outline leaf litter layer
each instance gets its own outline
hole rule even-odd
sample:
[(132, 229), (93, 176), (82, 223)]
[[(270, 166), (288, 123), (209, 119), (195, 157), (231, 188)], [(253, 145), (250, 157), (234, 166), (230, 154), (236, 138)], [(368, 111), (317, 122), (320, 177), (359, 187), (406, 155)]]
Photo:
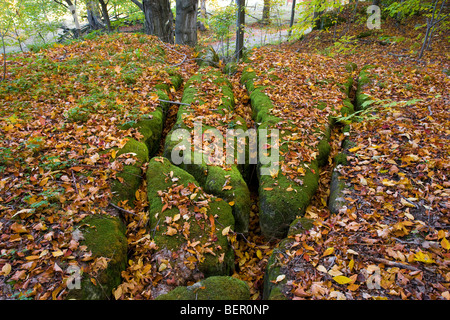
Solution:
[[(132, 34), (106, 36), (62, 46), (57, 45), (53, 48), (35, 53), (22, 54), (8, 61), (8, 81), (1, 83), (0, 98), (0, 127), (2, 138), (0, 144), (0, 167), (1, 173), (0, 190), (1, 214), (0, 218), (1, 240), (0, 250), (2, 296), (24, 299), (62, 299), (67, 292), (68, 266), (76, 266), (86, 271), (95, 269), (95, 262), (91, 254), (76, 235), (77, 225), (84, 217), (95, 214), (118, 215), (117, 211), (110, 204), (112, 197), (110, 183), (123, 166), (137, 161), (131, 156), (116, 157), (117, 149), (125, 146), (127, 136), (139, 141), (143, 136), (135, 129), (119, 130), (120, 125), (142, 119), (159, 105), (155, 87), (158, 83), (171, 85), (170, 75), (174, 70), (183, 77), (189, 77), (192, 68), (196, 68), (195, 63), (186, 61), (182, 67), (177, 65), (193, 54), (189, 48), (170, 47), (153, 37)], [(137, 200), (143, 197), (136, 191)], [(144, 209), (138, 205), (136, 210)], [(100, 269), (105, 265), (97, 264)]]
[[(415, 43), (419, 31), (414, 31), (415, 17), (399, 28), (392, 18), (382, 22), (382, 30), (374, 30), (365, 40), (357, 40), (357, 35), (368, 30), (362, 25), (353, 24), (349, 30), (345, 24), (337, 26), (336, 33), (350, 30), (347, 35), (354, 37), (354, 41), (345, 44), (345, 50), (338, 46), (333, 46), (333, 29), (324, 32), (314, 31), (297, 43), (286, 45), (285, 49), (307, 52), (316, 51), (334, 57), (338, 62), (354, 62), (353, 77), (360, 82), (353, 89), (360, 98), (359, 110), (352, 116), (340, 118), (349, 125), (344, 132), (334, 132), (332, 152), (338, 180), (345, 183), (339, 209), (332, 213), (328, 207), (333, 167), (325, 168), (321, 176), (319, 190), (304, 217), (314, 219), (314, 228), (302, 233), (292, 232), (276, 257), (284, 264), (273, 284), (279, 286), (283, 299), (450, 299), (449, 281), (450, 277), (449, 212), (449, 117), (448, 108), (450, 101), (448, 93), (448, 44), (443, 33), (433, 41), (434, 50), (421, 61), (414, 58)], [(403, 36), (406, 41), (381, 42), (380, 37), (395, 39)]]
[[(448, 80), (442, 72), (448, 65), (442, 50), (433, 51), (431, 61), (424, 65), (415, 65), (411, 61), (388, 54), (385, 46), (360, 41), (351, 55), (343, 53), (333, 58), (343, 62), (354, 61), (358, 68), (354, 74), (354, 79), (367, 62), (383, 67), (373, 72), (380, 76), (363, 90), (375, 100), (391, 100), (370, 104), (370, 120), (350, 123), (349, 137), (356, 144), (346, 148), (348, 164), (339, 167), (350, 185), (346, 190), (346, 206), (336, 214), (330, 212), (327, 205), (333, 157), (344, 149), (341, 144), (348, 135), (333, 131), (331, 156), (322, 171), (318, 190), (305, 216), (315, 220), (313, 228), (306, 232), (289, 235), (290, 246), (279, 257), (284, 266), (274, 282), (283, 284), (282, 292), (285, 297), (295, 299), (372, 299), (376, 298), (403, 299), (449, 299), (448, 168), (448, 94)], [(80, 124), (65, 123), (57, 115), (43, 117), (37, 110), (45, 106), (46, 89), (39, 88), (44, 91), (22, 100), (21, 95), (2, 95), (1, 134), (10, 136), (2, 141), (2, 178), (0, 182), (2, 202), (0, 224), (2, 235), (0, 256), (2, 296), (28, 297), (44, 299), (62, 298), (64, 294), (63, 282), (67, 277), (62, 267), (64, 262), (85, 259), (89, 262), (89, 254), (72, 239), (73, 224), (85, 214), (108, 212), (109, 195), (106, 180), (114, 172), (105, 170), (111, 162), (110, 156), (103, 156), (98, 148), (90, 134), (85, 133), (86, 127), (94, 133), (109, 132), (109, 146), (121, 146), (121, 137), (128, 135), (140, 136), (134, 131), (116, 133), (116, 120), (98, 118), (101, 123), (95, 121), (97, 114)], [(129, 261), (123, 284), (132, 283), (124, 292), (115, 292), (116, 298), (142, 298), (142, 286), (155, 279), (150, 266), (144, 262), (153, 246), (151, 239), (146, 236), (146, 187), (144, 183), (136, 194), (134, 214), (127, 216), (129, 245), (135, 254)], [(239, 244), (241, 255), (237, 254), (240, 270), (251, 270), (238, 275), (251, 282), (256, 279), (253, 298), (259, 298), (258, 289), (267, 257), (272, 251), (257, 234), (247, 237), (246, 245)], [(307, 50), (329, 46), (326, 37), (332, 37), (332, 30), (329, 34), (313, 32), (304, 41), (280, 50)], [(54, 153), (53, 146), (57, 136), (60, 142), (71, 138), (72, 143), (61, 146), (58, 153)], [(388, 47), (398, 53), (409, 52), (410, 48), (396, 44)], [(53, 108), (62, 114), (67, 110), (55, 103), (45, 107), (50, 114)], [(29, 62), (35, 55), (26, 54), (23, 61), (12, 62), (20, 67)], [(175, 65), (183, 60), (183, 54), (174, 53), (170, 65)], [(14, 102), (23, 114), (18, 118), (9, 108)], [(388, 25), (383, 31), (395, 36), (395, 29)], [(39, 139), (45, 133), (53, 134), (54, 140)], [(62, 153), (61, 159), (38, 156), (47, 152), (53, 157)], [(59, 57), (63, 58), (70, 49), (64, 46)], [(189, 68), (182, 64), (179, 71), (189, 73)], [(414, 103), (406, 104), (410, 99), (424, 99)], [(14, 286), (5, 283), (5, 279), (13, 279)], [(18, 77), (14, 80), (21, 86), (26, 86)], [(257, 209), (254, 205), (251, 216), (253, 221)], [(132, 119), (131, 112), (122, 119)], [(50, 89), (59, 88), (62, 81)], [(7, 165), (15, 157), (14, 165)], [(413, 87), (405, 88), (409, 81)], [(65, 150), (73, 146), (74, 152)], [(104, 261), (97, 261), (100, 268)], [(50, 72), (47, 78), (54, 80)], [(254, 248), (254, 254), (246, 248)], [(28, 111), (35, 117), (26, 116)], [(5, 145), (10, 140), (16, 142)]]

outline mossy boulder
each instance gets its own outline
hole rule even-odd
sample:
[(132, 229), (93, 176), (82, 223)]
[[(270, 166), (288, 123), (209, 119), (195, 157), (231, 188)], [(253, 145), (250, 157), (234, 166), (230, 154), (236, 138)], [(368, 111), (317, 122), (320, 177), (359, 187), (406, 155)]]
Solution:
[(163, 127), (165, 119), (165, 113), (163, 108), (164, 107), (160, 106), (155, 109), (155, 111), (151, 112), (145, 117), (139, 120), (125, 123), (121, 126), (121, 129), (126, 130), (130, 128), (136, 128), (143, 136), (142, 140), (147, 146), (150, 156), (154, 155), (157, 151), (159, 147), (160, 140), (162, 136)]
[[(316, 147), (316, 159), (309, 163), (300, 163), (305, 175), (299, 177), (294, 181), (278, 168), (278, 174), (272, 174), (270, 169), (275, 163), (264, 164), (260, 151), (258, 157), (258, 169), (261, 233), (268, 238), (282, 238), (286, 236), (289, 226), (297, 216), (303, 216), (309, 203), (318, 188), (319, 172), (319, 167), (326, 163), (330, 150), (329, 140), (331, 129), (331, 124), (326, 126), (323, 132), (317, 132), (320, 140)], [(258, 129), (280, 129), (280, 159), (275, 160), (279, 165), (283, 163), (282, 154), (289, 152), (288, 143), (282, 143), (289, 140), (292, 134), (288, 128), (295, 126), (288, 121), (284, 121), (280, 118), (272, 115), (273, 104), (269, 96), (264, 93), (264, 86), (255, 87), (254, 82), (256, 75), (252, 68), (245, 68), (242, 75), (241, 80), (249, 92), (253, 111), (253, 117), (258, 124)], [(258, 140), (261, 139), (262, 130), (258, 130)]]
[[(193, 103), (204, 104), (201, 87), (205, 73), (208, 79), (217, 86), (217, 94), (221, 96), (221, 103), (215, 107), (213, 117), (229, 114), (233, 111), (235, 104), (231, 83), (223, 75), (220, 71), (210, 68), (203, 68), (199, 73), (191, 77), (186, 83), (183, 95), (182, 102), (187, 105), (181, 105), (178, 112), (177, 121), (172, 130), (167, 136), (163, 155), (181, 168), (191, 173), (205, 191), (219, 197), (232, 204), (232, 210), (236, 223), (236, 231), (246, 233), (248, 229), (251, 202), (248, 187), (243, 176), (248, 166), (244, 164), (212, 164), (204, 159), (204, 155), (192, 150), (193, 142), (192, 135), (196, 134), (195, 129), (186, 125), (183, 119), (197, 117), (195, 110), (188, 106)], [(247, 129), (244, 119), (236, 117), (232, 123), (218, 123), (222, 126), (231, 126), (235, 129), (241, 129), (244, 134)], [(202, 123), (200, 140), (204, 138), (206, 130), (215, 130), (212, 126)], [(175, 160), (173, 156), (175, 151), (181, 161)], [(237, 149), (235, 149), (235, 160), (237, 155)], [(180, 134), (183, 129), (183, 135)]]
[(178, 287), (166, 294), (157, 297), (156, 300), (250, 300), (250, 291), (247, 283), (241, 280), (228, 276), (212, 276), (198, 282), (190, 286), (182, 286)]
[(136, 139), (129, 138), (125, 146), (117, 151), (116, 158), (117, 159), (122, 155), (128, 154), (134, 158), (135, 162), (134, 164), (124, 165), (123, 169), (116, 174), (116, 178), (111, 182), (112, 200), (113, 204), (118, 204), (121, 202), (126, 201), (127, 205), (133, 207), (134, 205), (135, 193), (138, 189), (142, 181), (143, 171), (142, 173), (141, 166), (148, 161), (148, 149), (145, 143), (134, 140)]
[(290, 224), (288, 233), (286, 238), (283, 239), (273, 251), (267, 263), (264, 278), (264, 282), (263, 299), (268, 300), (286, 300), (285, 291), (284, 287), (289, 279), (285, 278), (281, 281), (276, 281), (277, 277), (283, 274), (287, 267), (285, 264), (284, 254), (291, 246), (294, 241), (294, 236), (305, 232), (313, 227), (313, 222), (311, 219), (303, 218), (297, 218)]
[[(167, 249), (172, 251), (183, 250), (188, 250), (191, 254), (189, 267), (196, 268), (206, 276), (231, 274), (234, 269), (234, 253), (229, 243), (225, 232), (221, 232), (227, 227), (234, 228), (234, 219), (231, 208), (225, 201), (206, 193), (192, 175), (171, 163), (168, 159), (161, 157), (156, 157), (151, 159), (148, 166), (147, 177), (150, 225), (149, 230), (157, 246), (161, 249)], [(188, 247), (193, 243), (198, 243), (192, 248)]]
[(269, 238), (276, 238), (280, 239), (286, 236), (289, 226), (297, 216), (303, 216), (310, 202), (318, 187), (319, 173), (319, 169), (317, 161), (313, 161), (305, 171), (305, 175), (302, 178), (302, 184), (296, 183), (291, 180), (281, 173), (275, 178), (269, 175), (259, 175), (259, 190), (260, 212), (260, 224), (262, 234)]
[(120, 219), (117, 217), (102, 215), (90, 215), (83, 219), (79, 224), (79, 228), (82, 232), (83, 239), (80, 244), (87, 246), (87, 250), (92, 252), (93, 259), (103, 259), (107, 263), (106, 267), (102, 264), (97, 268), (91, 266), (85, 269), (89, 271), (81, 274), (82, 278), (79, 288), (74, 288), (70, 290), (66, 298), (68, 299), (87, 300), (103, 300), (110, 299), (113, 289), (117, 287), (121, 282), (121, 272), (125, 270), (127, 261), (127, 240), (125, 234), (125, 227)]
[(340, 167), (348, 165), (347, 157), (349, 153), (348, 150), (356, 145), (355, 142), (347, 138), (343, 142), (343, 148), (344, 150), (337, 154), (334, 159), (334, 166), (331, 179), (330, 188), (330, 194), (328, 200), (328, 207), (333, 214), (338, 214), (340, 209), (341, 209), (346, 205), (345, 194), (350, 187), (347, 185), (346, 180), (340, 173)]

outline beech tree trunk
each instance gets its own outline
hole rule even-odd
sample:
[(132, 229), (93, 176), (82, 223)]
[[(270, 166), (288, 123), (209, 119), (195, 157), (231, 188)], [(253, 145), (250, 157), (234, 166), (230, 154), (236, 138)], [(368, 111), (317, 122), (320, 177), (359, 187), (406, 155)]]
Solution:
[(142, 2), (145, 19), (144, 30), (146, 34), (153, 35), (157, 36), (160, 39), (165, 42), (173, 44), (173, 16), (172, 12), (170, 8), (170, 4), (169, 0), (145, 0)]
[(236, 26), (237, 27), (236, 34), (236, 54), (235, 52), (237, 63), (241, 59), (242, 55), (242, 52), (244, 44), (244, 36), (245, 14), (245, 5), (244, 0), (236, 0), (237, 9)]
[(176, 0), (176, 16), (175, 39), (175, 44), (188, 45), (194, 47), (197, 43), (197, 16), (198, 0)]
[(270, 0), (264, 0), (263, 3), (264, 3), (263, 7), (262, 18), (262, 22), (265, 24), (269, 24), (270, 22), (270, 9), (271, 3), (270, 5)]
[(100, 10), (98, 4), (98, 2), (92, 1), (88, 1), (87, 4), (87, 15), (89, 26), (91, 30), (98, 30), (103, 28), (104, 26), (101, 20)]
[(72, 15), (76, 30), (77, 30), (75, 36), (77, 38), (79, 38), (81, 34), (81, 29), (78, 18), (76, 7), (72, 2), (71, 0), (65, 0), (67, 4), (67, 7), (70, 11), (71, 15)]
[(99, 0), (100, 6), (101, 6), (101, 10), (104, 22), (106, 24), (108, 31), (111, 31), (111, 24), (108, 11), (107, 5), (108, 3), (103, 0)]

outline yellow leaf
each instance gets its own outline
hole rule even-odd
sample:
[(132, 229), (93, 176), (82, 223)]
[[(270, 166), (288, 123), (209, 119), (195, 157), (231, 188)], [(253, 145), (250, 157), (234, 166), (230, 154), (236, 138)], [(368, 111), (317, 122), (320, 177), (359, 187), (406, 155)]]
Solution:
[(222, 231), (222, 235), (228, 235), (228, 234), (230, 230), (230, 227), (232, 226), (229, 226), (225, 227)]
[(352, 270), (354, 266), (354, 261), (355, 260), (351, 259), (348, 266), (350, 271), (352, 271)]
[(333, 253), (334, 252), (334, 248), (332, 247), (330, 247), (326, 249), (322, 256), (322, 257), (327, 256)]
[(430, 264), (435, 262), (429, 255), (424, 253), (421, 251), (417, 252), (419, 253), (414, 254), (414, 261), (417, 261)]
[(326, 268), (322, 265), (319, 265), (316, 269), (321, 272), (326, 273), (328, 272)]
[(351, 152), (354, 152), (359, 150), (361, 148), (358, 146), (353, 148), (352, 148), (347, 151)]
[(11, 265), (8, 263), (6, 263), (2, 268), (1, 273), (3, 276), (7, 276), (11, 271)]
[(228, 203), (230, 206), (234, 206), (235, 202), (233, 201), (231, 201)]
[(167, 230), (166, 235), (172, 236), (176, 234), (177, 233), (177, 229), (173, 228), (169, 226), (168, 226)]
[(351, 282), (352, 280), (349, 278), (345, 276), (340, 275), (338, 276), (333, 277), (333, 280), (340, 284), (346, 284)]
[(442, 247), (447, 250), (450, 250), (450, 242), (444, 237), (441, 242), (440, 241)]
[(57, 250), (57, 251), (52, 252), (53, 257), (58, 257), (63, 255), (64, 254), (61, 250)]
[(121, 296), (122, 294), (122, 288), (120, 285), (114, 292), (114, 296), (117, 301)]
[(383, 185), (388, 186), (395, 186), (396, 184), (396, 182), (392, 180), (383, 179), (382, 182)]
[(160, 272), (166, 269), (167, 268), (167, 264), (163, 263), (161, 263), (161, 265), (159, 267), (158, 271)]
[(45, 186), (47, 183), (49, 179), (49, 177), (45, 177), (47, 178), (42, 179), (40, 183), (39, 182), (39, 186)]
[(34, 255), (30, 255), (32, 256), (27, 256), (25, 259), (29, 261), (35, 260), (40, 258), (38, 257), (40, 256)]
[(257, 257), (261, 260), (263, 257), (262, 252), (259, 250), (257, 250), (256, 253)]

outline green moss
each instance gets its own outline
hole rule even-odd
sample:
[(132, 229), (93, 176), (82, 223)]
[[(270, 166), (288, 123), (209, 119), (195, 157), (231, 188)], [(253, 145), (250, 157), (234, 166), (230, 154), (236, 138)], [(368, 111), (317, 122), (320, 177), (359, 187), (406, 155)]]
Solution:
[(96, 274), (89, 274), (83, 273), (80, 288), (75, 288), (69, 291), (66, 299), (91, 300), (108, 299), (112, 294), (112, 290), (121, 283), (121, 272), (125, 270), (127, 259), (127, 240), (125, 236), (125, 227), (119, 218), (100, 215), (92, 215), (83, 219), (80, 223), (80, 230), (82, 230), (84, 240), (80, 243), (87, 246), (87, 250), (92, 252), (93, 259), (103, 257), (108, 259), (107, 267)]
[(230, 62), (226, 64), (223, 71), (225, 74), (230, 75), (230, 76), (235, 74), (237, 71), (238, 67), (236, 63), (234, 62)]
[(139, 132), (143, 135), (143, 141), (147, 146), (150, 156), (154, 155), (158, 150), (162, 133), (165, 117), (162, 107), (158, 107), (154, 112), (149, 113), (148, 117), (133, 123), (127, 123), (121, 126), (121, 129), (125, 130), (131, 127), (133, 128), (137, 128)]
[(122, 171), (116, 174), (116, 179), (113, 180), (111, 184), (111, 189), (113, 196), (111, 201), (115, 204), (119, 204), (119, 202), (126, 201), (126, 203), (132, 207), (134, 206), (135, 193), (140, 186), (142, 179), (143, 173), (140, 167), (146, 162), (148, 161), (148, 148), (143, 142), (139, 142), (132, 138), (129, 138), (125, 146), (118, 151), (116, 155), (116, 158), (123, 154), (132, 153), (136, 159), (136, 163), (124, 166)]
[(245, 67), (242, 73), (241, 78), (241, 83), (245, 85), (248, 92), (251, 93), (253, 92), (254, 88), (254, 80), (256, 77), (256, 72), (254, 71), (249, 67)]
[[(259, 175), (260, 187), (259, 185), (260, 205), (260, 224), (263, 235), (269, 238), (283, 238), (287, 233), (290, 223), (298, 216), (303, 216), (312, 197), (318, 188), (319, 170), (317, 161), (313, 161), (306, 170), (305, 176), (301, 177), (302, 184), (298, 184), (290, 180), (280, 172), (275, 180), (269, 175)], [(288, 188), (292, 188), (292, 191), (287, 191)]]
[(289, 227), (288, 236), (300, 234), (305, 232), (311, 229), (314, 225), (314, 223), (313, 225), (314, 220), (302, 217), (298, 217), (300, 218), (297, 218), (291, 223)]
[(331, 149), (331, 147), (328, 141), (330, 140), (327, 138), (323, 138), (319, 143), (317, 147), (319, 152), (317, 158), (318, 163), (319, 167), (323, 166), (327, 163), (329, 154)]
[(284, 251), (288, 249), (288, 245), (293, 241), (290, 239), (283, 239), (274, 250), (267, 263), (265, 272), (264, 279), (263, 300), (284, 300), (285, 298), (281, 291), (282, 286), (286, 284), (287, 278), (279, 282), (275, 283), (276, 278), (281, 274), (281, 269), (283, 265), (279, 259), (279, 255), (284, 253)]
[(117, 179), (114, 179), (111, 184), (111, 190), (113, 195), (112, 200), (113, 204), (118, 204), (121, 202), (126, 202), (128, 206), (134, 207), (135, 193), (139, 188), (141, 184), (142, 178), (142, 170), (138, 166), (132, 165), (126, 165), (121, 172), (116, 174)]
[[(174, 182), (186, 188), (191, 187), (198, 190), (197, 195), (190, 200), (197, 201), (204, 199), (208, 199), (196, 180), (192, 175), (180, 168), (171, 164), (169, 160), (161, 157), (157, 157), (150, 160), (148, 167), (147, 176), (150, 224), (149, 230), (154, 237), (155, 243), (161, 248), (166, 248), (170, 250), (177, 250), (183, 247), (187, 242), (185, 235), (181, 232), (171, 235), (167, 235), (168, 226), (165, 222), (167, 217), (171, 218), (180, 213), (180, 208), (176, 207), (168, 208), (163, 210), (164, 205), (158, 192), (163, 192), (174, 186)], [(212, 215), (216, 220), (214, 232), (211, 227), (209, 218), (199, 220), (193, 216), (193, 212), (198, 212), (195, 203), (191, 201), (187, 207), (189, 214), (187, 218), (182, 220), (182, 225), (185, 221), (190, 224), (189, 233), (189, 241), (193, 242), (199, 241), (204, 245), (208, 240), (212, 231), (216, 240), (213, 242), (215, 255), (205, 253), (203, 261), (199, 263), (198, 268), (202, 272), (207, 276), (212, 275), (223, 275), (230, 274), (234, 268), (234, 253), (229, 245), (227, 237), (220, 232), (227, 226), (234, 228), (234, 220), (231, 208), (227, 203), (214, 197), (210, 197), (208, 201), (209, 206), (204, 214), (208, 217)], [(224, 253), (224, 259), (220, 263), (219, 258)]]
[[(235, 229), (238, 232), (248, 233), (250, 211), (251, 205), (249, 189), (240, 172), (234, 164), (228, 172), (221, 167), (213, 166), (208, 166), (208, 174), (204, 185), (205, 191), (213, 194), (223, 199), (228, 203), (232, 202), (235, 204), (232, 206), (233, 214), (236, 222)], [(223, 189), (224, 185), (232, 186), (230, 190)]]
[(72, 108), (67, 111), (66, 116), (68, 121), (73, 122), (77, 122), (81, 123), (86, 122), (89, 118), (91, 114), (89, 110), (87, 108), (79, 107), (78, 106)]
[[(236, 221), (236, 231), (244, 233), (248, 231), (250, 208), (250, 193), (241, 172), (245, 168), (232, 165), (225, 169), (221, 166), (217, 166), (208, 164), (203, 160), (203, 154), (199, 155), (191, 151), (191, 138), (184, 139), (184, 138), (179, 139), (173, 136), (178, 129), (184, 129), (190, 132), (194, 129), (189, 128), (184, 125), (183, 118), (186, 115), (190, 115), (193, 111), (187, 106), (181, 105), (178, 111), (177, 121), (173, 129), (168, 135), (166, 139), (164, 151), (164, 156), (175, 162), (172, 157), (173, 151), (183, 159), (183, 163), (175, 163), (181, 168), (192, 174), (205, 191), (224, 199), (227, 202), (233, 202), (232, 210)], [(219, 86), (218, 90), (223, 96), (221, 97), (222, 103), (218, 107), (217, 113), (224, 113), (223, 109), (233, 110), (235, 103), (231, 84), (229, 80), (225, 78), (221, 72), (213, 69), (206, 72), (209, 79)], [(190, 104), (195, 100), (199, 100), (200, 104), (202, 103), (199, 93), (199, 85), (204, 81), (201, 74), (196, 74), (187, 81), (183, 95), (182, 102)], [(245, 131), (247, 129), (245, 120), (239, 117), (240, 125), (235, 125), (236, 128), (240, 128)], [(202, 124), (202, 130), (204, 131), (213, 127)], [(179, 146), (184, 143), (184, 151), (180, 151)], [(231, 186), (230, 190), (222, 189), (226, 185)], [(200, 156), (201, 161), (194, 161)]]
[(132, 138), (129, 138), (127, 142), (124, 147), (119, 150), (116, 155), (116, 158), (123, 154), (131, 153), (135, 154), (135, 156), (139, 165), (141, 165), (146, 162), (148, 161), (149, 155), (147, 146), (143, 143), (139, 142)]
[(250, 300), (250, 291), (246, 282), (229, 276), (211, 276), (193, 285), (185, 287), (183, 286), (178, 287), (166, 294), (157, 297), (156, 300)]
[(182, 77), (178, 74), (172, 74), (170, 77), (171, 82), (175, 89), (176, 90), (178, 90), (181, 86), (183, 82), (183, 81)]
[(347, 165), (347, 155), (345, 153), (341, 152), (337, 154), (334, 159), (334, 162), (336, 166), (340, 164), (345, 165)]

